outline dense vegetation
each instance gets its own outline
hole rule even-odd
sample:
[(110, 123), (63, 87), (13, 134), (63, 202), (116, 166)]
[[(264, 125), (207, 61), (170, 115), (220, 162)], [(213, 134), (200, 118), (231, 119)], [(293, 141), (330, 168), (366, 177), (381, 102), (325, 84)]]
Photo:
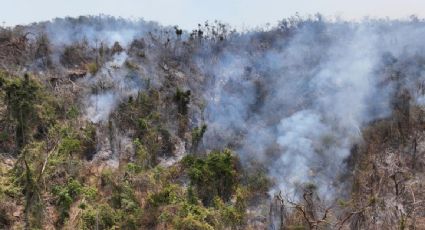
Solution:
[[(43, 87), (39, 81), (32, 76), (17, 77), (2, 71), (1, 77), (2, 87), (2, 100), (6, 109), (3, 123), (5, 130), (2, 135), (2, 148), (9, 150), (9, 162), (2, 163), (2, 186), (1, 190), (2, 226), (11, 226), (15, 217), (22, 216), (21, 227), (42, 228), (51, 224), (57, 228), (72, 226), (84, 229), (97, 229), (124, 228), (129, 229), (148, 228), (159, 225), (168, 228), (172, 226), (177, 229), (214, 229), (226, 226), (242, 226), (245, 217), (246, 199), (249, 194), (246, 186), (241, 184), (237, 174), (241, 173), (236, 156), (229, 150), (219, 151), (203, 156), (188, 155), (182, 162), (167, 168), (158, 165), (157, 156), (161, 154), (163, 143), (155, 141), (158, 136), (167, 136), (161, 127), (160, 114), (155, 115), (155, 104), (147, 105), (153, 101), (150, 95), (142, 94), (137, 98), (122, 105), (122, 122), (136, 127), (139, 138), (134, 139), (135, 151), (134, 160), (125, 164), (118, 169), (102, 168), (93, 167), (86, 159), (94, 147), (94, 125), (89, 123), (81, 124), (77, 119), (79, 112), (75, 106), (63, 104)], [(187, 188), (183, 182), (186, 174), (189, 178), (190, 184)], [(139, 115), (128, 117), (126, 112)], [(54, 219), (48, 219), (46, 215), (53, 215)], [(22, 209), (14, 210), (22, 204)], [(144, 110), (151, 107), (152, 111)]]
[[(414, 97), (424, 93), (422, 74), (425, 60), (420, 53), (398, 57), (386, 53), (376, 75), (383, 76), (379, 83), (382, 88), (393, 82), (388, 114), (366, 122), (355, 129), (361, 137), (350, 148), (349, 155), (329, 180), (295, 184), (296, 196), (283, 193), (280, 179), (291, 175), (275, 174), (270, 166), (281, 157), (282, 148), (275, 142), (263, 148), (257, 144), (264, 138), (261, 128), (285, 123), (273, 116), (283, 112), (270, 107), (267, 101), (276, 101), (280, 93), (273, 90), (272, 72), (260, 60), (270, 60), (264, 51), (284, 52), (274, 44), (285, 44), (306, 27), (321, 38), (319, 43), (328, 48), (331, 39), (326, 34), (326, 22), (319, 16), (306, 19), (295, 17), (283, 21), (271, 30), (238, 33), (222, 23), (206, 23), (188, 34), (177, 27), (164, 28), (149, 22), (132, 22), (106, 17), (87, 17), (58, 19), (54, 21), (0, 29), (0, 229), (287, 229), (419, 229), (425, 225), (424, 193), (425, 153), (425, 109)], [(223, 79), (213, 80), (215, 68), (200, 68), (199, 60), (208, 60), (205, 65), (220, 63), (219, 57), (238, 59), (245, 55), (251, 58), (241, 72), (242, 83), (231, 77), (228, 84), (220, 85)], [(308, 107), (325, 92), (309, 93), (306, 88), (304, 96), (284, 99), (296, 102), (296, 106), (286, 102), (278, 105), (289, 114), (301, 107)], [(237, 105), (239, 93), (250, 89), (256, 94), (246, 107), (248, 115), (227, 113)], [(283, 72), (293, 67), (299, 72), (314, 72), (323, 54), (296, 60), (312, 67), (306, 71), (296, 64), (277, 68)], [(314, 154), (321, 155), (333, 151), (340, 135), (320, 137), (320, 145)], [(123, 28), (137, 31), (131, 39), (111, 40), (109, 32)], [(231, 105), (221, 110), (212, 110), (211, 105), (217, 100), (214, 85), (227, 94), (220, 95)], [(324, 199), (320, 190), (327, 183), (332, 184), (331, 199)], [(218, 120), (234, 115), (242, 124), (232, 120), (217, 124)], [(54, 32), (60, 28), (67, 28), (66, 39)], [(422, 23), (413, 18), (411, 22), (393, 22), (408, 25)], [(320, 164), (325, 164), (338, 158), (321, 158)], [(258, 158), (248, 153), (262, 149)], [(372, 22), (385, 28), (386, 22)], [(303, 167), (294, 167), (300, 174)], [(410, 75), (419, 77), (411, 82)], [(226, 69), (222, 75), (234, 72)], [(254, 133), (254, 138), (244, 138), (250, 134)], [(309, 127), (309, 134), (317, 131)]]

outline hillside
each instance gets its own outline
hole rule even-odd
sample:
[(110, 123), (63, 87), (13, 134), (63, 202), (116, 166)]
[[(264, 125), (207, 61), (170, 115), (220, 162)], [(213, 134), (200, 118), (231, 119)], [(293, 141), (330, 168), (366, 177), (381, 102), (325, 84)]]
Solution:
[(361, 22), (329, 21), (318, 15), (310, 18), (292, 17), (281, 21), (274, 28), (238, 31), (221, 22), (207, 22), (192, 31), (141, 20), (133, 21), (105, 16), (66, 18), (22, 26), (0, 28), (0, 229), (425, 229), (425, 41), (425, 21), (412, 17), (409, 21), (386, 20), (365, 20)]

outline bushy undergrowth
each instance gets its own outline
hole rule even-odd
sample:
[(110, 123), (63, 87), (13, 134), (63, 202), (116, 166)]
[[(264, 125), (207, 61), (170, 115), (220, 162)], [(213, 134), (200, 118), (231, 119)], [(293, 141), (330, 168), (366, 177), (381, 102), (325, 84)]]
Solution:
[[(2, 74), (2, 99), (6, 104), (14, 124), (11, 128), (16, 130), (17, 134), (5, 139), (16, 144), (16, 162), (12, 169), (2, 172), (1, 179), (3, 185), (0, 191), (0, 202), (6, 207), (17, 207), (18, 203), (7, 203), (7, 199), (24, 201), (23, 220), (22, 225), (34, 228), (45, 226), (51, 216), (47, 216), (46, 210), (52, 205), (55, 214), (52, 220), (56, 228), (75, 226), (84, 229), (109, 229), (120, 228), (131, 229), (150, 228), (156, 226), (177, 229), (208, 229), (241, 228), (246, 222), (246, 205), (249, 194), (254, 194), (254, 188), (239, 179), (241, 174), (238, 159), (230, 150), (214, 151), (205, 155), (196, 155), (190, 154), (177, 164), (167, 168), (158, 165), (158, 158), (164, 151), (168, 151), (165, 146), (170, 142), (170, 135), (164, 127), (159, 108), (160, 104), (157, 91), (142, 93), (137, 97), (121, 105), (122, 117), (120, 125), (131, 127), (136, 131), (133, 143), (134, 149), (134, 158), (121, 169), (103, 169), (101, 175), (93, 181), (87, 173), (91, 153), (95, 147), (96, 130), (94, 124), (79, 121), (81, 114), (77, 105), (64, 105), (47, 90), (29, 76), (21, 78)], [(176, 103), (176, 111), (180, 117), (187, 115), (188, 93), (181, 93), (170, 99), (170, 104)], [(192, 145), (196, 146), (201, 141), (206, 130), (206, 124), (192, 130)], [(10, 216), (0, 213), (4, 224), (11, 224)], [(17, 116), (24, 112), (28, 113), (26, 117)], [(25, 139), (19, 139), (21, 134), (25, 134)], [(254, 183), (262, 183), (253, 178)]]

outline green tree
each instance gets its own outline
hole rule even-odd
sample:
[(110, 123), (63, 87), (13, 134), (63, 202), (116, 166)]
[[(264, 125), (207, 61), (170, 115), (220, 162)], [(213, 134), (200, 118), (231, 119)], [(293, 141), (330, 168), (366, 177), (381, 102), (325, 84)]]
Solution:
[(11, 120), (16, 126), (15, 132), (16, 144), (17, 148), (20, 149), (28, 142), (28, 131), (34, 126), (35, 120), (37, 116), (35, 105), (38, 100), (40, 86), (33, 80), (32, 80), (28, 74), (24, 75), (23, 79), (21, 78), (11, 77), (4, 73), (0, 74), (1, 88), (5, 95), (5, 102), (7, 106), (8, 113)]
[(229, 150), (222, 151), (215, 151), (211, 153), (204, 159), (190, 155), (183, 160), (184, 164), (187, 168), (191, 183), (196, 189), (197, 195), (207, 207), (213, 203), (214, 197), (219, 196), (223, 201), (227, 202), (234, 192), (237, 186), (238, 178), (238, 174), (236, 170), (236, 160), (231, 151)]

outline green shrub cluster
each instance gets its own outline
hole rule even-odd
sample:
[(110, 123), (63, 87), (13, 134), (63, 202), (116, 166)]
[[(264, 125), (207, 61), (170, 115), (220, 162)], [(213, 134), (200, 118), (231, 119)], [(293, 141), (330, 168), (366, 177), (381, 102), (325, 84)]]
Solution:
[(202, 139), (204, 135), (207, 130), (207, 125), (205, 124), (203, 124), (199, 127), (195, 127), (192, 131), (192, 151), (196, 151), (196, 150)]
[[(79, 180), (71, 179), (64, 185), (58, 185), (54, 186), (51, 193), (55, 196), (56, 204), (58, 208), (59, 214), (59, 218), (57, 224), (62, 225), (69, 216), (69, 211), (73, 203), (79, 198), (83, 198), (85, 200), (90, 201), (95, 200), (98, 193), (96, 188), (85, 186), (78, 181)], [(82, 205), (85, 206), (84, 202)]]
[(228, 228), (237, 229), (245, 225), (247, 190), (240, 187), (236, 165), (237, 160), (229, 150), (215, 151), (205, 156), (196, 157), (191, 155), (184, 158), (182, 166), (185, 173), (189, 176), (190, 182), (189, 187), (176, 182), (172, 183), (172, 175), (178, 174), (175, 167), (163, 169), (156, 167), (157, 174), (157, 179), (153, 188), (149, 193), (144, 211), (143, 226), (147, 228), (154, 226), (161, 226), (167, 229), (224, 229)]
[(197, 194), (204, 204), (208, 206), (212, 204), (214, 197), (218, 196), (224, 201), (228, 201), (236, 189), (238, 181), (238, 174), (236, 170), (236, 160), (230, 150), (221, 151), (214, 151), (208, 154), (206, 158), (195, 157), (194, 155), (188, 155), (183, 159), (183, 163), (187, 169), (191, 183), (196, 189)]
[[(97, 165), (88, 162), (96, 149), (96, 125), (80, 120), (81, 114), (77, 105), (60, 100), (30, 76), (20, 77), (0, 75), (1, 98), (6, 105), (13, 125), (14, 135), (0, 135), (0, 140), (8, 140), (13, 137), (19, 145), (14, 168), (0, 178), (3, 185), (0, 189), (0, 204), (5, 204), (7, 199), (21, 200), (28, 216), (25, 226), (31, 229), (42, 228), (45, 221), (46, 208), (51, 206), (55, 207), (54, 221), (57, 228), (76, 227), (82, 229), (150, 229), (154, 228), (175, 229), (210, 229), (241, 228), (245, 222), (246, 204), (251, 182), (240, 181), (239, 177), (238, 160), (230, 150), (216, 151), (200, 156), (190, 155), (171, 167), (162, 167), (158, 165), (158, 156), (172, 152), (171, 134), (168, 130), (170, 117), (176, 117), (180, 120), (186, 122), (190, 93), (178, 90), (176, 94), (162, 95), (158, 89), (149, 89), (121, 104), (119, 114), (112, 114), (119, 129), (131, 128), (134, 132), (134, 156), (117, 169), (107, 167), (102, 169), (100, 177), (91, 174)], [(207, 128), (205, 124), (183, 134), (195, 149), (200, 142)], [(165, 104), (171, 105), (171, 114), (162, 115)], [(261, 178), (251, 180), (261, 185), (266, 184)], [(28, 116), (22, 117), (17, 116), (25, 112)]]

